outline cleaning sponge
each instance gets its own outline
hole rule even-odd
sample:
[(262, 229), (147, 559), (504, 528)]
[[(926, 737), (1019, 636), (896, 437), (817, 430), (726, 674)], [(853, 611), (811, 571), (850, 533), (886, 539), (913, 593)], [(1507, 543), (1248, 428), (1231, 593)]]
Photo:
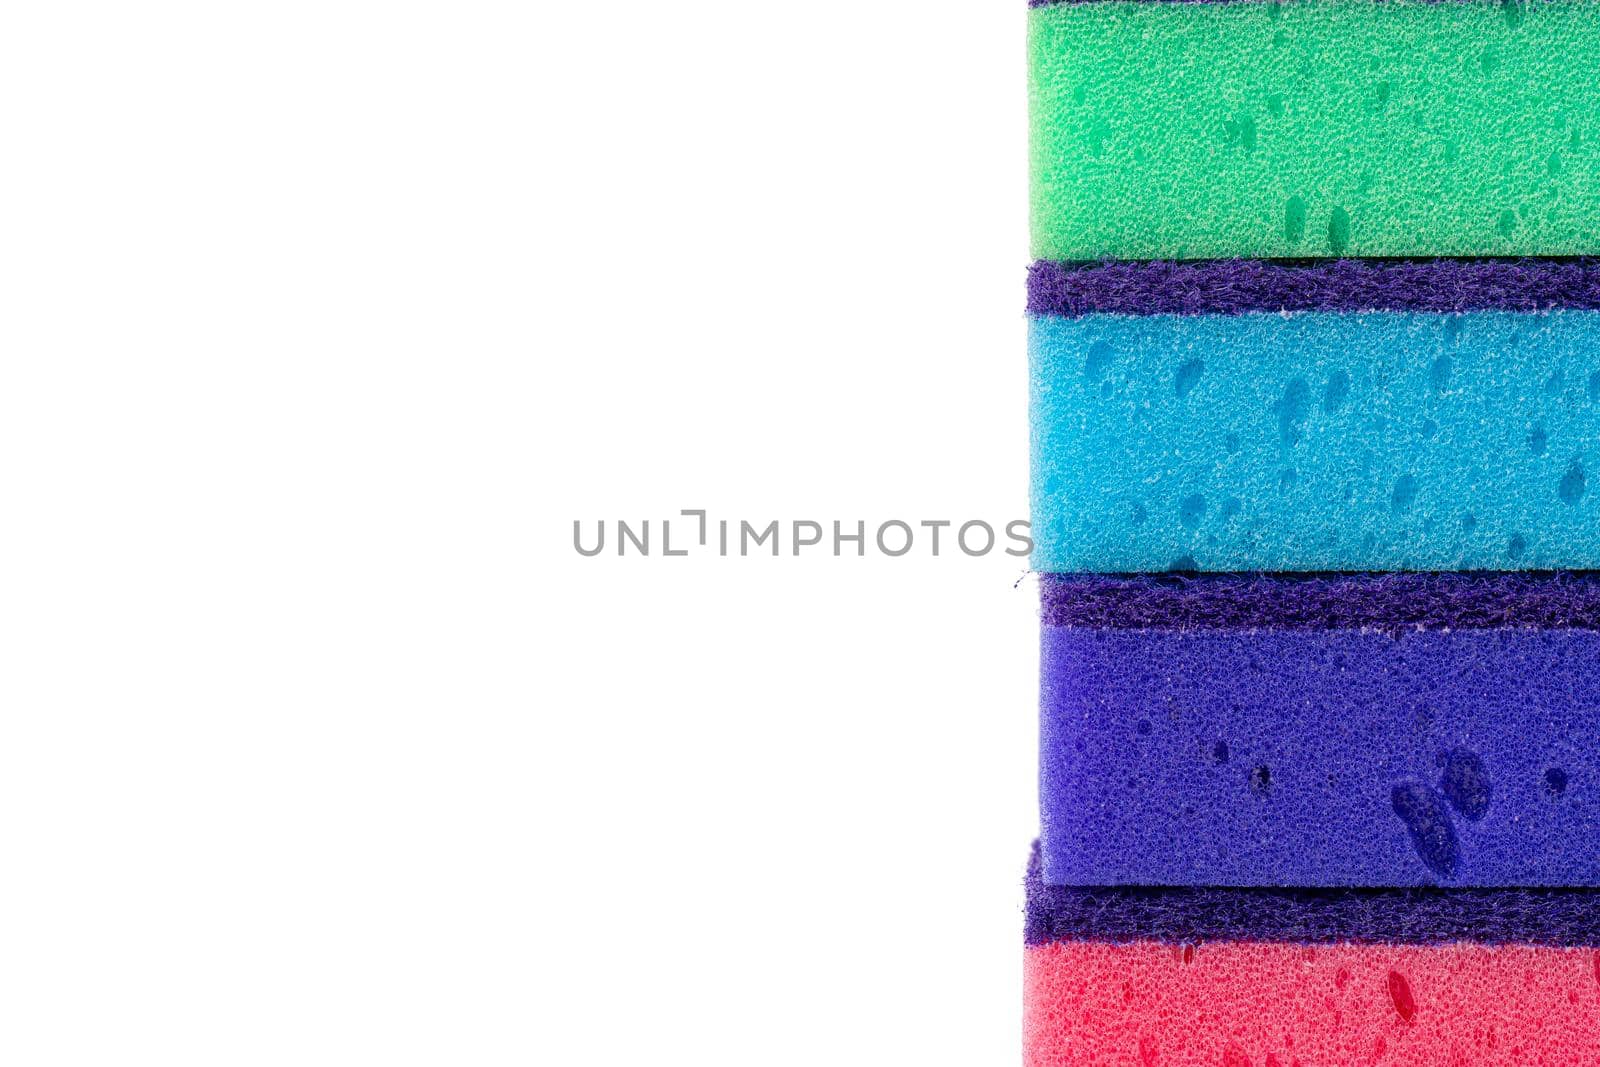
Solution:
[(1134, 1), (1040, 6), (1030, 12), (1033, 226), (1035, 256), (1048, 259), (1563, 254), (1600, 252), (1600, 127), (1592, 72), (1600, 68), (1600, 13), (1592, 0), (1481, 3), (1386, 0), (1382, 2), (1154, 3)]
[(1192, 1067), (1322, 1067), (1496, 1064), (1553, 1067), (1600, 1063), (1600, 959), (1592, 949), (1461, 944), (1305, 946), (1279, 943), (1231, 942), (1185, 946), (1154, 943), (1058, 942), (1025, 950), (1024, 1063), (1029, 1067)]
[(1600, 565), (1600, 513), (1588, 481), (1600, 461), (1600, 312), (1564, 310), (1537, 314), (1495, 311), (1449, 314), (1404, 312), (1130, 316), (1101, 314), (1031, 318), (1034, 568), (1041, 571), (1318, 570), (1584, 568)]
[(1600, 1007), (1600, 892), (1580, 889), (1305, 889), (1058, 887), (1043, 883), (1036, 847), (1027, 880), (1026, 1063), (1046, 1067), (1076, 1064), (1250, 1065), (1549, 1063), (1600, 1063), (1594, 1018)]
[(1040, 795), (1044, 878), (1053, 885), (1388, 886), (1600, 886), (1600, 704), (1600, 631), (1575, 629), (1260, 629), (1223, 623), (1216, 629), (1126, 629), (1047, 625), (1042, 638)]

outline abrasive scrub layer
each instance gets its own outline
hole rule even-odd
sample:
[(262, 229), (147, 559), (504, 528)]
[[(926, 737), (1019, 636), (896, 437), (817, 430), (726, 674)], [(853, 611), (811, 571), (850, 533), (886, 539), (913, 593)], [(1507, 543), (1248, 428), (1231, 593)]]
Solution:
[(1481, 2), (1291, 0), (1285, 3), (1156, 3), (1133, 1), (1038, 6), (1030, 11), (1031, 210), (1034, 257), (1061, 260), (1253, 257), (1578, 254), (1600, 249), (1600, 86), (1600, 6), (1592, 0)]
[(1033, 316), (1030, 320), (1033, 567), (1038, 571), (1583, 569), (1600, 565), (1600, 512), (1588, 482), (1600, 456), (1600, 311), (1351, 313)]
[(1172, 314), (1238, 314), (1256, 311), (1417, 311), (1421, 312), (1583, 310), (1600, 310), (1600, 260), (1588, 256), (1569, 259), (1460, 259), (1380, 260), (1344, 259), (1303, 262), (1287, 262), (1243, 259), (1086, 263), (1034, 262), (1027, 279), (1029, 313), (1074, 316), (1101, 313), (1137, 315)]
[(1459, 572), (1172, 574), (1045, 574), (1040, 576), (1041, 618), (1045, 626), (1134, 630), (1277, 629), (1310, 630), (1356, 629), (1399, 634), (1419, 630), (1548, 629), (1600, 630), (1600, 572), (1477, 571)]
[(1600, 875), (1600, 632), (1574, 629), (1334, 630), (1259, 629), (1133, 630), (1047, 626), (1042, 630), (1040, 791), (1043, 879), (1057, 885), (1294, 886), (1598, 886)]
[(1236, 887), (1052, 886), (1044, 883), (1036, 843), (1027, 876), (1026, 944), (1033, 945), (1059, 941), (1133, 942), (1150, 941), (1192, 945), (1212, 941), (1241, 940), (1303, 944), (1442, 944), (1454, 942), (1600, 947), (1600, 889), (1566, 888), (1282, 888)]
[(1432, 946), (1343, 945), (1325, 947), (1235, 941), (1191, 946), (1154, 943), (1056, 942), (1025, 949), (1024, 1063), (1029, 1067), (1331, 1067), (1471, 1067), (1475, 1066), (1564, 1067), (1600, 1064), (1600, 958), (1593, 949), (1459, 944)]

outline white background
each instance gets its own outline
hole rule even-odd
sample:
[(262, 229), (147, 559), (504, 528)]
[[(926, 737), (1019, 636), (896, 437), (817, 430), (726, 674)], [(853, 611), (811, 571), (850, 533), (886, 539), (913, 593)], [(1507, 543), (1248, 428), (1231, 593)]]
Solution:
[(17, 1064), (1011, 1064), (1019, 1055), (1022, 865), (1034, 830), (1035, 588), (1013, 556), (583, 559), (571, 548), (572, 520), (658, 519), (692, 507), (731, 519), (1012, 519), (1026, 516), (1024, 2), (545, 0), (539, 3), (207, 3), (15, 4), (0, 19), (0, 687), (0, 1061)]

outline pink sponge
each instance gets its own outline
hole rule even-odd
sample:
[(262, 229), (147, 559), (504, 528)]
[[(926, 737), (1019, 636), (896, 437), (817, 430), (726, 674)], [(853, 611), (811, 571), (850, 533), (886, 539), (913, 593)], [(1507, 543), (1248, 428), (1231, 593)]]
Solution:
[(1432, 946), (1343, 945), (1319, 946), (1250, 942), (1220, 942), (1189, 946), (1146, 943), (1055, 942), (1028, 947), (1025, 966), (1025, 1066), (1101, 1065), (1123, 1067), (1334, 1067), (1514, 1065), (1600, 1065), (1600, 954), (1593, 949), (1455, 944)]

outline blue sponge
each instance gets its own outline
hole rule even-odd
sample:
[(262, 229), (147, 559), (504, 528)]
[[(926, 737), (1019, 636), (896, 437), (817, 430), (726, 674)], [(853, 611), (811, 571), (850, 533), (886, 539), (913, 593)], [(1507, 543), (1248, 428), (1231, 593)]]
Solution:
[(1600, 509), (1589, 483), (1600, 462), (1600, 311), (1357, 313), (1036, 317), (1031, 321), (1034, 568), (1043, 571), (1421, 570), (1559, 568), (1600, 566)]
[(1358, 886), (1600, 886), (1600, 631), (1560, 629), (1426, 630), (1395, 635), (1367, 630), (1120, 630), (1046, 626), (1042, 647), (1041, 837), (1045, 881), (1070, 885)]

